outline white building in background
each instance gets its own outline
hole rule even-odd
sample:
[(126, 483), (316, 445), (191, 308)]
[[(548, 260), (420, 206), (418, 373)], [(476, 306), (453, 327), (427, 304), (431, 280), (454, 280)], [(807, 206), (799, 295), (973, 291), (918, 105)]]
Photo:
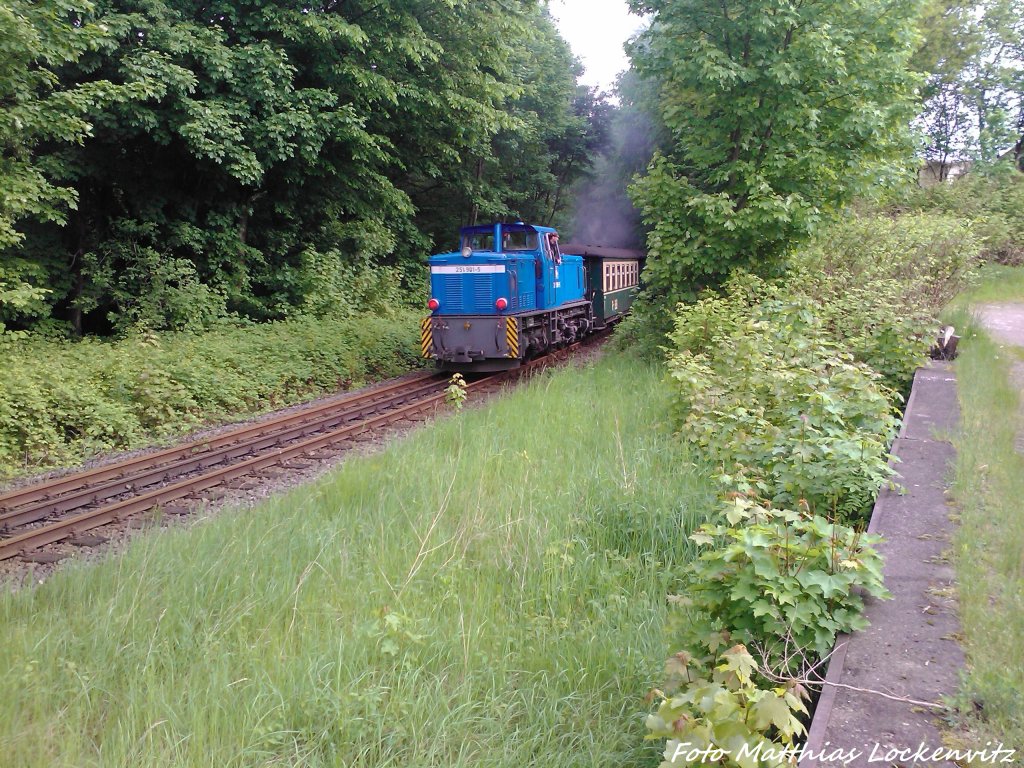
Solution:
[(918, 173), (918, 184), (922, 187), (927, 187), (943, 182), (951, 182), (971, 169), (972, 161), (968, 160), (952, 160), (948, 161), (928, 160), (920, 169)]

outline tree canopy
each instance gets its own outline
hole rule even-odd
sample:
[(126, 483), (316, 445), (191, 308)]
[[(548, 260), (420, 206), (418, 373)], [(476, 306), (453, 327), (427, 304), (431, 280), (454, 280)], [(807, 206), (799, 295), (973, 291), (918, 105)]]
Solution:
[(823, 214), (844, 204), (857, 192), (908, 161), (912, 147), (908, 126), (913, 113), (915, 79), (906, 64), (915, 46), (917, 3), (898, 0), (849, 0), (839, 1), (753, 0), (743, 3), (702, 0), (632, 0), (633, 11), (652, 15), (650, 28), (630, 46), (637, 73), (657, 85), (656, 110), (669, 138), (633, 189), (649, 229), (647, 279), (653, 289), (678, 300), (694, 287), (717, 283), (736, 266), (766, 272), (778, 266), (790, 247), (813, 231)]
[(911, 63), (928, 78), (923, 92), (924, 107), (917, 123), (926, 136), (925, 157), (944, 165), (955, 160), (977, 160), (991, 164), (1009, 151), (1020, 167), (1024, 150), (1024, 2), (1020, 0), (980, 0), (971, 4), (953, 0), (929, 0), (921, 21), (924, 40)]
[(430, 249), (472, 218), (515, 216), (554, 221), (566, 208), (565, 189), (587, 172), (606, 120), (604, 99), (576, 84), (577, 64), (538, 0), (332, 0), (319, 4), (286, 0), (224, 0), (208, 4), (176, 0), (98, 0), (89, 6), (15, 0), (0, 10), (2, 25), (14, 31), (0, 51), (0, 97), (15, 107), (0, 117), (0, 323), (27, 328), (51, 317), (69, 320), (79, 332), (130, 327), (191, 327), (231, 311), (257, 319), (280, 317), (315, 306), (327, 312), (324, 285), (343, 285), (346, 275), (380, 266), (408, 272)]

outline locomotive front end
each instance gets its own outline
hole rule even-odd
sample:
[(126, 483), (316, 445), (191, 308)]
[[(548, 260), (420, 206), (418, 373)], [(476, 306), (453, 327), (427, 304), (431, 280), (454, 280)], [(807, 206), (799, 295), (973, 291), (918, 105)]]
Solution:
[(494, 371), (517, 367), (522, 360), (519, 320), (515, 315), (521, 305), (520, 284), (525, 267), (532, 269), (532, 261), (515, 250), (516, 245), (526, 240), (515, 232), (500, 225), (463, 229), (460, 251), (434, 256), (430, 259), (431, 296), (428, 306), (433, 313), (421, 323), (422, 350), (425, 357), (436, 359), (447, 370)]
[(436, 360), (442, 369), (454, 371), (497, 371), (518, 367), (522, 361), (578, 341), (594, 327), (592, 301), (587, 297), (584, 261), (580, 255), (562, 255), (558, 247), (558, 234), (553, 228), (515, 223), (462, 228), (459, 251), (430, 257), (431, 295), (428, 306), (432, 314), (421, 322), (423, 356)]

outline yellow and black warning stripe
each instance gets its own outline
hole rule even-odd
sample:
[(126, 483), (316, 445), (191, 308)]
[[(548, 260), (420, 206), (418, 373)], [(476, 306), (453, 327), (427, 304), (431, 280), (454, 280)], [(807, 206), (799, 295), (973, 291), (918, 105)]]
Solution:
[(506, 337), (509, 350), (508, 355), (509, 358), (519, 358), (519, 339), (518, 322), (517, 318), (510, 317), (506, 319)]
[(422, 357), (427, 358), (433, 357), (432, 350), (433, 343), (432, 334), (432, 322), (430, 317), (421, 320), (421, 345)]

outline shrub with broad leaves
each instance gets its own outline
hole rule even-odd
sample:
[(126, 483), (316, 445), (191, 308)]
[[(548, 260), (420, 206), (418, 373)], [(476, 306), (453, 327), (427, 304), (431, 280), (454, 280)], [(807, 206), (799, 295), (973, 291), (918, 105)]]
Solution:
[(818, 307), (811, 299), (787, 297), (779, 288), (750, 277), (732, 280), (726, 295), (706, 295), (693, 305), (680, 305), (672, 338), (675, 348), (668, 358), (670, 379), (676, 391), (675, 422), (682, 438), (696, 446), (717, 467), (725, 490), (751, 490), (777, 504), (793, 506), (805, 501), (813, 512), (864, 521), (879, 487), (893, 476), (887, 448), (899, 428), (894, 404), (900, 399), (867, 364), (856, 361), (828, 336), (817, 314)]

